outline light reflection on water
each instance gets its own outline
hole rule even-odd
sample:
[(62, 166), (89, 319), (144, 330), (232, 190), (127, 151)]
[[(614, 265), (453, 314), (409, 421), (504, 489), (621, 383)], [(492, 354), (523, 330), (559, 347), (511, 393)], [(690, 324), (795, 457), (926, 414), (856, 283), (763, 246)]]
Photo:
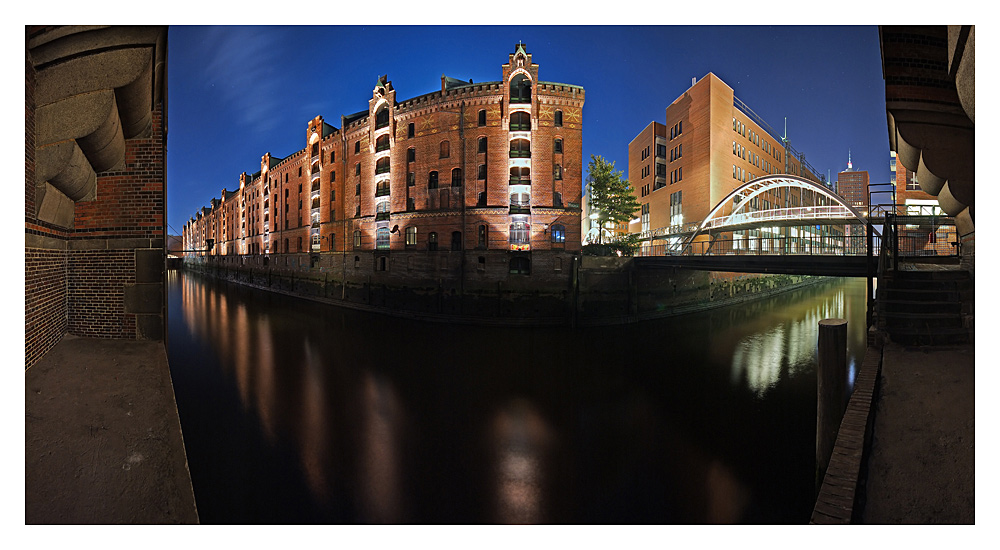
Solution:
[[(807, 522), (811, 495), (815, 416), (815, 354), (818, 321), (832, 317), (849, 319), (849, 355), (851, 382), (864, 346), (864, 281), (829, 284), (731, 308), (626, 327), (590, 329), (504, 329), (418, 323), (329, 308), (170, 271), (170, 361), (196, 495), (204, 522), (462, 523), (695, 522)], [(218, 427), (188, 411), (233, 419)]]
[[(761, 398), (774, 387), (782, 376), (790, 376), (814, 367), (817, 346), (819, 321), (830, 318), (853, 318), (851, 323), (858, 323), (858, 319), (848, 308), (844, 290), (840, 289), (834, 293), (805, 303), (801, 302), (770, 310), (766, 318), (772, 325), (770, 329), (758, 330), (739, 339), (733, 352), (731, 364), (731, 380), (734, 385), (743, 384)], [(853, 387), (856, 365), (855, 356), (850, 355), (848, 369), (849, 387)], [(746, 330), (744, 325), (729, 328), (732, 331)]]

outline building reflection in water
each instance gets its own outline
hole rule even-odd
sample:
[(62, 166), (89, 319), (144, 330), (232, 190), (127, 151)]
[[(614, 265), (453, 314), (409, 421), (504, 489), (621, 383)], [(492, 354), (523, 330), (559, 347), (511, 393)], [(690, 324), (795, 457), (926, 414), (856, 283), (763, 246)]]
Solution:
[(546, 522), (543, 511), (545, 473), (543, 466), (550, 439), (549, 429), (544, 420), (529, 402), (519, 399), (511, 402), (494, 417), (493, 427), (496, 461), (495, 470), (497, 506), (496, 522), (508, 524), (534, 524)]
[(360, 495), (366, 523), (398, 523), (403, 521), (400, 485), (401, 481), (399, 447), (400, 425), (403, 413), (400, 402), (390, 381), (379, 375), (366, 371), (362, 380), (362, 422), (361, 483), (364, 487)]
[(330, 439), (332, 432), (329, 425), (332, 421), (327, 410), (327, 396), (325, 392), (326, 384), (323, 357), (307, 337), (304, 344), (304, 371), (298, 393), (301, 405), (300, 451), (300, 458), (310, 488), (317, 497), (324, 498), (328, 497), (328, 478), (327, 465), (329, 461), (329, 450), (332, 443)]
[(254, 375), (254, 386), (255, 400), (265, 435), (270, 443), (274, 443), (278, 430), (278, 410), (274, 351), (271, 335), (271, 329), (269, 319), (263, 316), (259, 316), (254, 325), (254, 332), (250, 337), (251, 341), (255, 341), (256, 347), (256, 356), (252, 359), (257, 369)]
[[(782, 376), (790, 376), (805, 368), (811, 368), (815, 361), (818, 337), (818, 325), (821, 320), (831, 318), (847, 318), (852, 323), (857, 323), (846, 308), (845, 291), (841, 290), (803, 310), (801, 304), (786, 311), (773, 312), (769, 317), (776, 323), (769, 330), (753, 332), (740, 340), (733, 351), (731, 363), (731, 379), (734, 385), (744, 383), (760, 399), (779, 382)], [(855, 357), (849, 357), (849, 382), (853, 385), (855, 366)], [(782, 318), (789, 313), (797, 318)]]

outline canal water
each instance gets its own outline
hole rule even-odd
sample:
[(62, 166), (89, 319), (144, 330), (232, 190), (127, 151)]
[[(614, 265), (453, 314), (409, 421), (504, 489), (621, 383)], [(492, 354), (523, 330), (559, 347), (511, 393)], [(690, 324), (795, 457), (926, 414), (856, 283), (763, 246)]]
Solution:
[(197, 504), (202, 524), (416, 523), (445, 524), (542, 523), (571, 524), (808, 523), (815, 495), (816, 353), (818, 322), (826, 317), (848, 319), (848, 358), (852, 379), (865, 349), (865, 279), (836, 279), (737, 306), (631, 325), (587, 328), (504, 328), (420, 322), (330, 306), (219, 281), (189, 272), (168, 272), (168, 355)]

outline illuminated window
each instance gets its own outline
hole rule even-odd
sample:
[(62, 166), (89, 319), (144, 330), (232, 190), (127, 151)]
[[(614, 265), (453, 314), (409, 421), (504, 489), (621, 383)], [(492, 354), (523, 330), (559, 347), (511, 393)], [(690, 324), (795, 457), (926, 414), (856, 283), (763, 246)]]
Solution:
[(559, 224), (555, 224), (550, 227), (551, 235), (551, 243), (565, 243), (565, 226)]
[(381, 250), (385, 250), (389, 249), (390, 245), (390, 231), (388, 227), (377, 228), (376, 235), (376, 249)]
[(362, 241), (362, 234), (360, 230), (355, 230), (353, 236), (353, 244), (354, 248), (360, 248)]
[(487, 226), (484, 224), (480, 224), (478, 227), (478, 236), (477, 247), (482, 248), (487, 248)]
[(406, 246), (411, 247), (417, 244), (417, 226), (408, 226), (405, 231), (405, 242)]

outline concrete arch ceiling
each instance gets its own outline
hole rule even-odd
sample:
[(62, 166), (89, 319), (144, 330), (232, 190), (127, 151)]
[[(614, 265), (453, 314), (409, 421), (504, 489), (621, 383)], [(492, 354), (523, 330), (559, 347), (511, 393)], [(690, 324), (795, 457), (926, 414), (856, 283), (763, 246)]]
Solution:
[(784, 188), (794, 188), (810, 190), (828, 198), (847, 209), (852, 215), (866, 225), (868, 220), (865, 215), (850, 205), (841, 197), (825, 186), (801, 177), (787, 174), (776, 174), (757, 178), (741, 185), (732, 191), (724, 198), (709, 212), (686, 242), (682, 250), (687, 250), (697, 236), (701, 234), (711, 220), (738, 196), (742, 199), (726, 217), (733, 217), (749, 205), (752, 199), (766, 192)]
[(35, 69), (35, 161), (36, 206), (40, 219), (65, 227), (73, 226), (73, 202), (93, 199), (96, 192), (96, 174), (119, 167), (124, 160), (126, 139), (148, 136), (151, 129), (153, 104), (163, 101), (167, 27), (65, 26), (26, 29), (30, 61)]
[(975, 26), (884, 26), (879, 28), (886, 90), (886, 103), (890, 148), (897, 152), (897, 162), (915, 174), (922, 190), (937, 197), (943, 211), (954, 218), (960, 235), (974, 232), (975, 170), (975, 138), (974, 127), (975, 105)]

